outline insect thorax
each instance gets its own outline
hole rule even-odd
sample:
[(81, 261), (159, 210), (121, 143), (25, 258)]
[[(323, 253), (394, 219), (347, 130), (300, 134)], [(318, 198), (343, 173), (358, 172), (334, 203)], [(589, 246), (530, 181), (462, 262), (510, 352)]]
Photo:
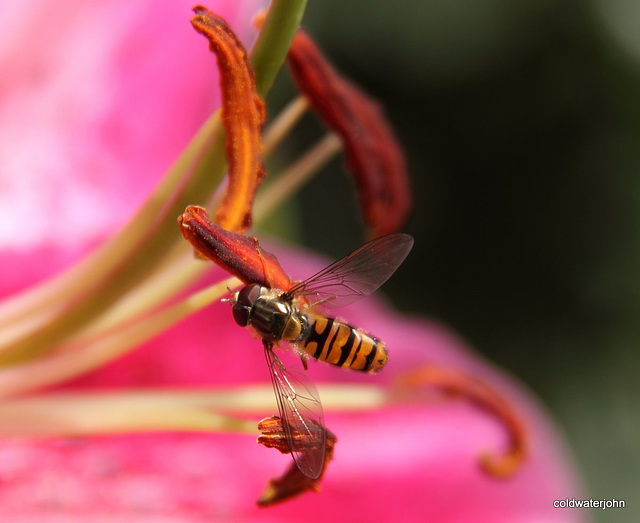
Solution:
[(299, 338), (303, 329), (304, 321), (302, 316), (296, 308), (290, 302), (280, 299), (278, 295), (273, 294), (269, 292), (257, 299), (251, 310), (250, 323), (261, 337), (271, 340), (287, 340), (294, 341)]

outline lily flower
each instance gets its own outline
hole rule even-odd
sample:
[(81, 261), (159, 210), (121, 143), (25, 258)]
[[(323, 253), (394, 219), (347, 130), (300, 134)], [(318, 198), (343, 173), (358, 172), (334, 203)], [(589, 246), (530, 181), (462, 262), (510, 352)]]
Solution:
[[(524, 387), (482, 360), (444, 327), (426, 319), (403, 317), (376, 297), (340, 311), (352, 324), (374, 329), (391, 353), (389, 368), (377, 376), (359, 376), (310, 362), (309, 371), (322, 397), (333, 457), (319, 482), (288, 482), (286, 474), (268, 486), (259, 508), (254, 501), (268, 479), (292, 461), (255, 443), (257, 419), (276, 413), (260, 341), (234, 323), (228, 304), (219, 301), (240, 282), (260, 282), (259, 268), (269, 267), (270, 283), (283, 290), (329, 263), (296, 247), (254, 240), (247, 232), (327, 160), (344, 148), (357, 183), (366, 221), (373, 236), (400, 228), (409, 206), (403, 159), (377, 105), (334, 72), (311, 45), (297, 30), (306, 2), (299, 0), (273, 0), (250, 57), (240, 41), (249, 39), (251, 16), (265, 1), (211, 2), (212, 12), (199, 6), (191, 24), (208, 38), (220, 71), (222, 114), (215, 112), (215, 68), (201, 41), (188, 26), (185, 3), (117, 2), (97, 6), (72, 0), (54, 7), (38, 2), (5, 2), (0, 9), (3, 110), (0, 114), (2, 246), (0, 345), (0, 516), (6, 521), (123, 521), (298, 520), (509, 521), (578, 521), (578, 515), (553, 508), (553, 500), (579, 496), (581, 488), (563, 440), (540, 405)], [(261, 156), (270, 155), (310, 105), (341, 138), (329, 134), (267, 188), (258, 188), (264, 175)], [(290, 62), (306, 98), (294, 101), (263, 133), (264, 98), (293, 40)], [(355, 120), (373, 132), (364, 146), (348, 127)], [(349, 122), (336, 118), (336, 102), (353, 113)], [(218, 265), (194, 258), (192, 248)], [(201, 206), (217, 210), (213, 223)]]

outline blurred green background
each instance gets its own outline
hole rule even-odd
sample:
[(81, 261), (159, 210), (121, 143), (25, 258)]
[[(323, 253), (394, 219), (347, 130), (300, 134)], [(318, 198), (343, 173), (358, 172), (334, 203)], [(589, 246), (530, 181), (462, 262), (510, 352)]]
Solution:
[[(406, 230), (416, 237), (416, 248), (400, 272), (384, 288), (402, 310), (421, 312), (446, 322), (490, 360), (509, 370), (535, 391), (552, 410), (573, 448), (591, 497), (626, 499), (627, 509), (593, 510), (595, 521), (640, 521), (640, 326), (640, 20), (639, 0), (548, 1), (532, 0), (323, 0), (310, 1), (304, 23), (337, 66), (384, 104), (407, 151), (415, 192), (415, 210)], [(362, 242), (363, 231), (351, 184), (339, 158), (304, 189), (293, 210), (300, 217), (288, 223), (302, 243), (338, 258)], [(288, 144), (292, 157), (318, 139), (321, 126), (308, 116)], [(283, 74), (270, 101), (276, 109), (294, 95), (290, 82)], [(326, 211), (319, 213), (317, 202), (327, 201)], [(342, 204), (332, 204), (338, 192)]]

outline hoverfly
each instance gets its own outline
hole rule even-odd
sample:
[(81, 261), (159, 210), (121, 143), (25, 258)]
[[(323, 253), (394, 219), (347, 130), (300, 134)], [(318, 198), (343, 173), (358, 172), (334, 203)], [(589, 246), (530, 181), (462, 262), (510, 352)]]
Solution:
[(335, 318), (326, 316), (317, 311), (316, 307), (337, 307), (349, 304), (372, 293), (392, 275), (409, 253), (413, 245), (413, 239), (405, 234), (390, 234), (373, 240), (307, 279), (296, 283), (287, 291), (272, 289), (256, 284), (249, 284), (234, 294), (231, 300), (234, 319), (240, 326), (251, 326), (262, 339), (286, 439), (292, 455), (299, 470), (310, 479), (317, 479), (324, 468), (325, 436), (321, 404), (315, 387), (300, 374), (285, 366), (272, 349), (278, 342), (288, 342), (301, 359), (306, 370), (306, 358), (313, 358), (330, 364), (363, 372), (374, 373), (382, 369), (388, 359), (384, 343), (361, 329)]

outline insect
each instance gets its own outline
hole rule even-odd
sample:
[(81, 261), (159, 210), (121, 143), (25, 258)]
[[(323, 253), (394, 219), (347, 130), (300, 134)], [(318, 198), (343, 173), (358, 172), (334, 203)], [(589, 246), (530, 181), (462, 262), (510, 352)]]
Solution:
[(304, 475), (312, 479), (319, 478), (324, 465), (325, 437), (321, 404), (315, 387), (300, 373), (284, 365), (272, 348), (280, 342), (287, 342), (301, 358), (306, 370), (306, 359), (310, 358), (353, 370), (374, 373), (382, 369), (388, 360), (384, 343), (361, 329), (336, 318), (323, 315), (316, 307), (341, 307), (371, 294), (391, 276), (407, 256), (413, 245), (413, 238), (405, 234), (390, 234), (373, 240), (307, 279), (296, 283), (287, 291), (272, 289), (256, 284), (249, 284), (234, 294), (231, 300), (234, 319), (239, 326), (251, 326), (262, 339), (286, 439), (297, 466)]

